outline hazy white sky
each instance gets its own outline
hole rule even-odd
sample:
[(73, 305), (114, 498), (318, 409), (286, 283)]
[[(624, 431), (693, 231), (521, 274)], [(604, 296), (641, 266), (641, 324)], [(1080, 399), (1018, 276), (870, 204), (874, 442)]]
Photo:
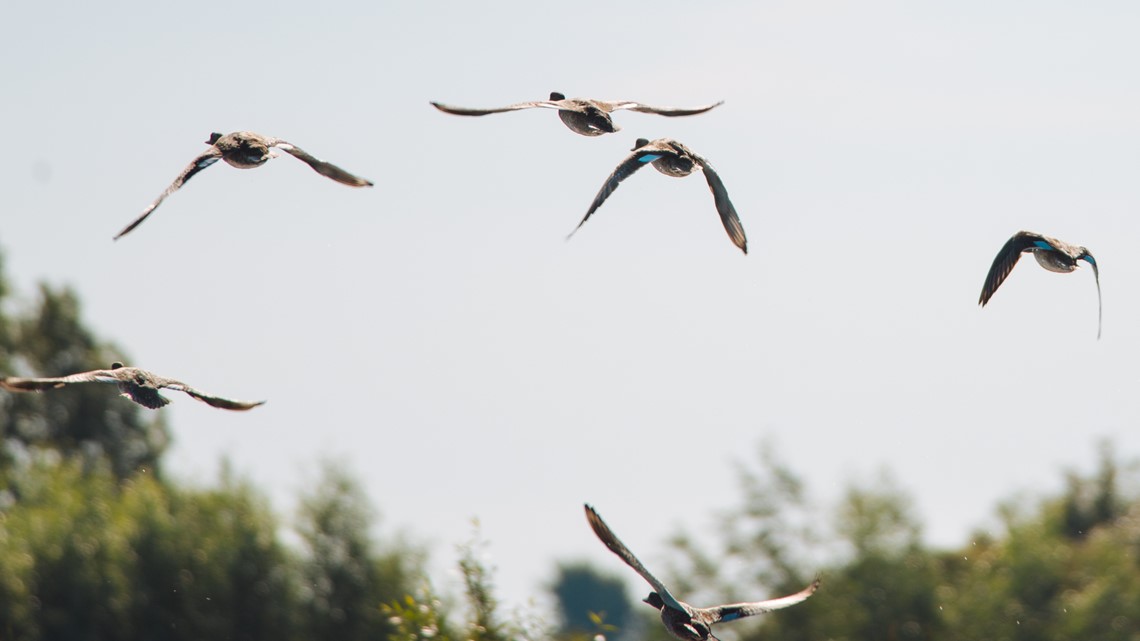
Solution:
[[(1011, 493), (1056, 488), (1064, 466), (1091, 467), (1097, 439), (1110, 438), (1124, 457), (1139, 455), (1140, 267), (1125, 247), (1140, 236), (1140, 75), (1140, 6), (1133, 2), (859, 2), (790, 0), (783, 2), (625, 2), (553, 8), (530, 2), (356, 2), (16, 3), (0, 12), (0, 109), (8, 152), (0, 158), (0, 242), (19, 290), (30, 296), (37, 279), (76, 287), (90, 323), (147, 367), (219, 394), (270, 401), (248, 414), (229, 414), (180, 397), (167, 411), (175, 439), (167, 467), (183, 478), (210, 482), (223, 455), (288, 511), (325, 456), (343, 460), (361, 476), (388, 530), (403, 529), (434, 545), (437, 566), (448, 568), (473, 516), (480, 517), (506, 598), (519, 602), (551, 576), (555, 558), (586, 557), (625, 572), (587, 529), (580, 503), (590, 500), (652, 568), (664, 566), (666, 536), (683, 523), (711, 538), (701, 520), (738, 500), (731, 462), (751, 459), (760, 441), (769, 438), (822, 501), (836, 498), (844, 484), (886, 467), (916, 498), (931, 542), (958, 545)], [(343, 188), (286, 155), (253, 172), (218, 164), (197, 176), (130, 236), (111, 241), (203, 148), (209, 132), (243, 129), (281, 137), (376, 183), (371, 191)], [(715, 163), (749, 234), (751, 254), (743, 257), (727, 240), (702, 177), (673, 180), (647, 169), (628, 179), (570, 242), (564, 240), (635, 138), (676, 137)], [(541, 98), (551, 92), (679, 106), (727, 101), (709, 114), (680, 120), (619, 111), (620, 132), (595, 139), (572, 134), (547, 110), (462, 119), (435, 111), (428, 100), (483, 107)], [(1096, 293), (1090, 269), (1062, 277), (1023, 260), (984, 311), (975, 302), (995, 252), (1019, 228), (1088, 246), (1101, 263), (1105, 337), (1096, 342)]]

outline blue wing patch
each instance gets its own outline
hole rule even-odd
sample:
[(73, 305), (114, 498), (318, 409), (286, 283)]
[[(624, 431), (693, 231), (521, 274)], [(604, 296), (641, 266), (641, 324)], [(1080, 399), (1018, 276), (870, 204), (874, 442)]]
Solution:
[(652, 162), (663, 157), (663, 155), (659, 154), (648, 154), (638, 158), (638, 161), (644, 163)]
[(1055, 250), (1050, 244), (1046, 242), (1041, 240), (1036, 240), (1038, 241), (1034, 241), (1034, 245), (1039, 248), (1049, 250)]
[(742, 618), (741, 610), (737, 609), (732, 610), (724, 611), (721, 615), (721, 621), (726, 622)]
[(1096, 262), (1094, 258), (1089, 254), (1084, 255), (1080, 257), (1085, 260), (1091, 264), (1095, 266)]

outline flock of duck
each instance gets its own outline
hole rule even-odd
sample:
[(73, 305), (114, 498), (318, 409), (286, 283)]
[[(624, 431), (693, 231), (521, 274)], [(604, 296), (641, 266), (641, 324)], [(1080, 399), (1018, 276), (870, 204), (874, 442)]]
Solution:
[[(657, 609), (667, 630), (681, 641), (708, 641), (714, 624), (788, 607), (807, 600), (819, 586), (819, 579), (796, 594), (764, 601), (697, 608), (676, 599), (643, 565), (617, 537), (592, 507), (585, 505), (586, 518), (597, 537), (654, 588), (643, 601)], [(713, 195), (715, 207), (733, 244), (747, 254), (747, 237), (726, 188), (709, 161), (674, 139), (638, 139), (628, 156), (609, 175), (571, 236), (590, 218), (625, 179), (647, 164), (668, 176), (684, 177), (701, 170)], [(114, 236), (115, 241), (134, 230), (191, 178), (220, 159), (237, 168), (257, 168), (278, 155), (271, 150), (279, 149), (301, 160), (323, 176), (352, 187), (370, 187), (374, 183), (317, 158), (287, 141), (241, 130), (230, 134), (213, 133), (206, 142), (210, 147), (194, 159), (142, 214)], [(109, 368), (50, 378), (0, 377), (0, 388), (16, 392), (42, 391), (91, 382), (116, 384), (121, 395), (147, 408), (158, 409), (171, 402), (158, 392), (162, 389), (178, 390), (214, 407), (231, 410), (250, 410), (266, 401), (239, 401), (208, 394), (176, 380), (116, 362)], [(566, 128), (585, 136), (597, 136), (621, 130), (610, 118), (613, 111), (628, 110), (674, 117), (701, 114), (718, 107), (722, 102), (691, 108), (655, 107), (632, 101), (605, 101), (581, 98), (568, 99), (561, 93), (551, 92), (549, 100), (522, 102), (498, 108), (472, 109), (431, 102), (434, 107), (446, 113), (464, 116), (478, 116), (534, 108), (555, 109)], [(1021, 231), (1013, 235), (998, 252), (985, 279), (978, 304), (984, 307), (1008, 276), (1022, 255), (1030, 252), (1042, 267), (1052, 272), (1067, 273), (1075, 271), (1082, 260), (1091, 265), (1098, 292), (1098, 340), (1101, 326), (1099, 274), (1096, 260), (1088, 249), (1033, 232)]]

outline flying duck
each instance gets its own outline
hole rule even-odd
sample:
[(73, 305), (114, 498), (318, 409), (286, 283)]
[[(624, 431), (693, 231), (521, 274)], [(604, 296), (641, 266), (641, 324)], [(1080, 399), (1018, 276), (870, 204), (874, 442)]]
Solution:
[(1078, 261), (1083, 260), (1092, 266), (1098, 294), (1098, 340), (1101, 335), (1102, 312), (1101, 295), (1097, 262), (1087, 248), (1069, 244), (1059, 240), (1028, 231), (1020, 231), (1011, 237), (997, 254), (986, 278), (979, 300), (979, 305), (984, 307), (1015, 266), (1023, 253), (1030, 251), (1042, 267), (1052, 272), (1067, 273), (1075, 271), (1079, 265)]
[(268, 137), (248, 131), (240, 131), (228, 134), (212, 133), (207, 143), (210, 147), (189, 164), (167, 189), (136, 219), (115, 236), (115, 240), (127, 234), (140, 224), (162, 203), (165, 198), (176, 191), (193, 176), (220, 159), (235, 167), (244, 169), (258, 167), (277, 155), (269, 149), (276, 147), (305, 162), (317, 172), (342, 184), (356, 187), (373, 186), (372, 182), (349, 173), (333, 164), (318, 159), (299, 148), (281, 139)]
[(800, 592), (784, 597), (758, 602), (723, 605), (706, 608), (697, 608), (676, 599), (659, 580), (654, 577), (616, 536), (593, 508), (586, 503), (585, 508), (586, 517), (598, 538), (613, 552), (645, 579), (654, 589), (643, 601), (659, 610), (661, 618), (668, 632), (681, 641), (719, 641), (711, 632), (711, 625), (785, 608), (802, 602), (811, 596), (819, 586), (819, 579)]
[(40, 391), (62, 387), (66, 385), (92, 382), (117, 384), (121, 395), (147, 408), (159, 409), (171, 401), (160, 394), (158, 389), (165, 388), (183, 392), (214, 407), (231, 410), (248, 410), (266, 401), (248, 402), (238, 401), (206, 394), (179, 381), (159, 376), (151, 372), (133, 367), (125, 367), (121, 362), (114, 362), (109, 370), (96, 370), (54, 378), (32, 378), (0, 377), (0, 388), (18, 392)]
[(624, 109), (673, 117), (700, 114), (721, 105), (723, 101), (701, 107), (689, 108), (655, 107), (632, 101), (605, 101), (581, 98), (568, 99), (561, 93), (551, 92), (549, 100), (522, 102), (499, 108), (483, 109), (476, 109), (451, 106), (432, 101), (432, 105), (441, 111), (455, 115), (476, 116), (533, 108), (546, 108), (557, 109), (560, 118), (568, 128), (577, 133), (587, 136), (595, 136), (618, 131), (620, 128), (613, 124), (610, 113), (614, 111)]
[(684, 177), (698, 170), (702, 171), (713, 195), (716, 207), (726, 231), (734, 244), (747, 255), (747, 239), (739, 218), (722, 181), (709, 162), (678, 141), (666, 137), (652, 141), (640, 137), (632, 149), (633, 153), (619, 164), (599, 191), (589, 209), (570, 236), (576, 232), (616, 189), (621, 182), (648, 163), (665, 175), (676, 177)]

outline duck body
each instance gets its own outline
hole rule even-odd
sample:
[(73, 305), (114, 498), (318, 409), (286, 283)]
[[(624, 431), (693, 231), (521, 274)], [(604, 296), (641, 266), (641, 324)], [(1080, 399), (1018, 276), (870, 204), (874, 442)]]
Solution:
[[(610, 114), (593, 101), (582, 99), (558, 100), (565, 106), (558, 109), (558, 116), (567, 127), (577, 133), (587, 136), (598, 136), (619, 131), (620, 127), (615, 125)], [(563, 108), (570, 105), (574, 105), (574, 109)]]
[(245, 169), (259, 167), (275, 156), (270, 150), (272, 141), (256, 133), (244, 131), (240, 131), (224, 135), (213, 133), (209, 142), (221, 152), (222, 159), (233, 167)]
[(706, 641), (711, 635), (711, 627), (694, 617), (692, 613), (679, 610), (664, 605), (660, 610), (660, 617), (668, 632), (675, 637), (684, 641)]
[(648, 160), (655, 169), (665, 175), (679, 178), (688, 176), (701, 167), (696, 159), (697, 157), (687, 146), (672, 139), (663, 139), (653, 142), (663, 144), (670, 153), (665, 153), (658, 158), (650, 161), (648, 157), (643, 157), (642, 162)]
[(1070, 273), (1074, 271), (1078, 268), (1078, 259), (1065, 252), (1035, 248), (1029, 251), (1031, 251), (1038, 264), (1047, 270), (1056, 273)]

